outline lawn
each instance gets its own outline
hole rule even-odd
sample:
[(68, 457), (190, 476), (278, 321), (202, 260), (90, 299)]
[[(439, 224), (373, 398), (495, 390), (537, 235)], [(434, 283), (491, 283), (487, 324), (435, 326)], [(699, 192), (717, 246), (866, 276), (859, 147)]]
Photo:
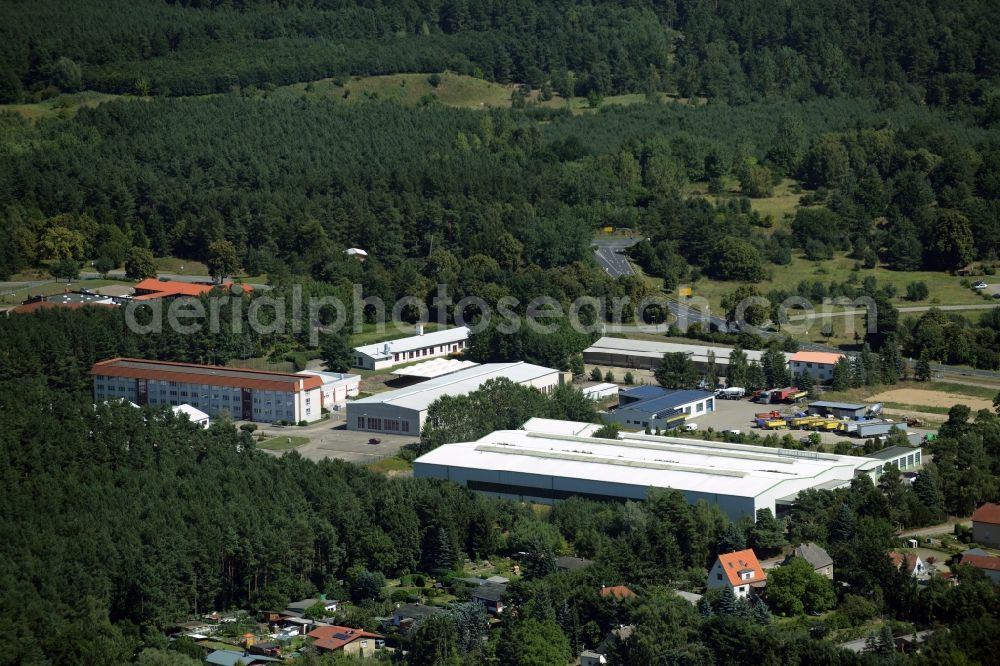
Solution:
[(390, 476), (394, 476), (402, 473), (409, 472), (412, 468), (412, 463), (402, 459), (397, 456), (393, 456), (382, 459), (368, 465), (368, 468), (372, 471)]
[(173, 257), (161, 257), (155, 259), (157, 272), (162, 273), (196, 276), (204, 276), (208, 278), (209, 274), (207, 266), (201, 262)]
[[(793, 216), (803, 192), (795, 192), (797, 181), (786, 178), (776, 185), (772, 197), (750, 199), (752, 209), (765, 217), (771, 216), (776, 226), (788, 226), (781, 224), (786, 215)], [(699, 196), (713, 202), (724, 202), (728, 200), (740, 198), (744, 195), (740, 192), (739, 182), (736, 178), (728, 176), (723, 179), (725, 188), (724, 192), (719, 194), (712, 194), (708, 192), (708, 183), (703, 181), (691, 183), (685, 188), (685, 193), (689, 196)]]
[(146, 98), (103, 93), (90, 91), (70, 94), (62, 94), (38, 103), (8, 104), (0, 104), (0, 113), (11, 112), (19, 114), (28, 120), (35, 121), (42, 118), (62, 117), (70, 118), (76, 115), (80, 108), (86, 107), (91, 108), (105, 102), (120, 99), (130, 99), (137, 100)]
[(271, 438), (258, 443), (257, 447), (263, 449), (276, 451), (293, 449), (309, 442), (309, 438), (300, 436), (284, 436), (284, 435)]
[[(399, 323), (388, 323), (379, 330), (378, 324), (363, 323), (362, 332), (351, 335), (351, 346), (355, 347), (404, 337), (416, 335), (416, 328), (414, 324)], [(431, 332), (447, 327), (434, 322), (429, 322), (424, 325), (424, 332)]]
[(37, 286), (0, 291), (0, 304), (18, 304), (32, 296), (49, 296), (63, 293), (67, 291), (76, 291), (83, 288), (92, 290), (111, 285), (132, 285), (132, 282), (121, 281), (117, 280), (85, 279), (68, 283), (56, 280)]
[[(879, 285), (892, 284), (897, 290), (892, 304), (897, 307), (970, 304), (982, 305), (985, 301), (972, 290), (961, 285), (961, 278), (941, 272), (922, 271), (906, 272), (894, 271), (882, 266), (871, 269), (861, 269), (857, 271), (857, 284), (861, 284), (866, 277), (875, 277)], [(856, 261), (844, 255), (837, 255), (833, 259), (821, 261), (810, 261), (797, 252), (788, 266), (770, 266), (771, 279), (753, 285), (764, 295), (773, 289), (782, 289), (792, 292), (802, 280), (819, 281), (828, 286), (831, 281), (846, 282), (853, 272)], [(722, 298), (736, 289), (740, 283), (701, 279), (692, 285), (694, 297), (706, 298), (714, 311), (722, 312), (721, 305)], [(903, 299), (907, 283), (923, 280), (929, 288), (929, 299), (914, 302)]]

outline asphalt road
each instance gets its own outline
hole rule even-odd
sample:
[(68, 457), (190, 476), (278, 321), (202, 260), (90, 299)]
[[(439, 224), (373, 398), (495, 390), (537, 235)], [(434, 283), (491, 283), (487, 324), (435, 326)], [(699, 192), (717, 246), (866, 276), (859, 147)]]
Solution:
[(634, 275), (634, 271), (628, 261), (624, 252), (628, 248), (643, 240), (638, 238), (603, 238), (592, 241), (595, 248), (595, 257), (601, 267), (610, 277), (617, 277)]

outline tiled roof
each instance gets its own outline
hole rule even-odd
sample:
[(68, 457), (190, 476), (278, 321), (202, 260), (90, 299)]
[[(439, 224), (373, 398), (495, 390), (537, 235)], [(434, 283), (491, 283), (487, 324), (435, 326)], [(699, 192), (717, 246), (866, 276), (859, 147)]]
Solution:
[(918, 555), (911, 553), (901, 553), (897, 551), (891, 551), (889, 554), (889, 558), (894, 567), (898, 569), (905, 566), (904, 571), (907, 573), (912, 573), (915, 569), (917, 565)]
[(316, 375), (304, 375), (248, 369), (128, 358), (113, 358), (95, 363), (91, 370), (91, 375), (165, 380), (196, 384), (265, 390), (295, 392), (322, 387), (323, 379)]
[(960, 562), (962, 564), (968, 564), (978, 569), (994, 571), (1000, 571), (1000, 557), (991, 556), (975, 555), (963, 555)]
[(991, 524), (1000, 524), (1000, 505), (992, 503), (986, 503), (981, 506), (973, 513), (971, 518), (973, 522), (977, 522)]
[[(160, 280), (156, 278), (147, 278), (136, 284), (134, 288), (137, 295), (134, 300), (149, 300), (173, 296), (197, 296), (208, 292), (216, 288), (230, 290), (233, 286), (233, 282), (227, 282), (220, 285), (216, 284), (197, 283), (169, 280)], [(248, 285), (240, 285), (244, 291), (251, 292), (252, 288)]]
[(809, 563), (815, 569), (819, 569), (833, 564), (832, 558), (824, 549), (814, 543), (805, 543), (795, 548), (794, 555), (803, 559)]
[[(726, 574), (731, 585), (736, 586), (763, 581), (767, 578), (752, 548), (743, 550), (719, 555), (719, 560)], [(747, 571), (753, 572), (749, 579), (742, 578), (740, 573)]]
[(328, 651), (335, 651), (356, 640), (365, 638), (374, 639), (382, 639), (381, 635), (354, 628), (339, 626), (324, 626), (308, 632), (307, 636), (315, 639), (314, 646), (318, 649)]
[(629, 587), (622, 585), (616, 586), (602, 587), (600, 593), (602, 597), (607, 597), (612, 596), (618, 599), (633, 598), (638, 596)]

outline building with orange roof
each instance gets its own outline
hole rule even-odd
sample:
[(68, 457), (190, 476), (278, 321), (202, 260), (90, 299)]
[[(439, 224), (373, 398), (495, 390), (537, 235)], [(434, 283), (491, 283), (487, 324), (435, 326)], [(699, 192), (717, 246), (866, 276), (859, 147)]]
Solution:
[(638, 595), (628, 587), (624, 585), (619, 585), (615, 586), (603, 586), (600, 590), (600, 595), (605, 598), (610, 597), (621, 600), (623, 599), (636, 598)]
[[(230, 282), (219, 284), (213, 283), (189, 282), (152, 278), (147, 278), (134, 285), (134, 300), (139, 301), (181, 296), (199, 296), (207, 293), (217, 288), (223, 289), (228, 292), (233, 289), (234, 283)], [(244, 292), (251, 292), (252, 288), (248, 285), (237, 285)]]
[(324, 379), (321, 374), (290, 373), (130, 358), (113, 358), (95, 363), (91, 370), (95, 400), (125, 399), (139, 405), (172, 406), (187, 404), (213, 417), (225, 412), (234, 419), (262, 422), (285, 421), (291, 423), (319, 420), (322, 416)]
[(1000, 548), (1000, 505), (993, 503), (985, 503), (974, 512), (971, 517), (973, 525), (973, 541), (979, 544), (996, 548)]
[(716, 589), (729, 587), (738, 598), (744, 598), (755, 588), (763, 587), (766, 583), (767, 577), (752, 548), (743, 550), (719, 555), (709, 573), (706, 585), (707, 589)]
[(334, 652), (339, 651), (346, 655), (361, 657), (372, 657), (376, 650), (384, 645), (384, 637), (378, 634), (359, 629), (333, 625), (319, 627), (307, 633), (306, 636), (314, 639), (313, 647), (322, 653)]
[(922, 576), (926, 575), (927, 571), (926, 565), (916, 553), (902, 553), (898, 551), (891, 551), (888, 555), (891, 564), (897, 569), (914, 577)]
[(816, 381), (823, 382), (832, 380), (833, 374), (833, 368), (841, 358), (845, 358), (844, 354), (834, 352), (800, 351), (789, 357), (790, 368), (793, 374), (810, 374)]

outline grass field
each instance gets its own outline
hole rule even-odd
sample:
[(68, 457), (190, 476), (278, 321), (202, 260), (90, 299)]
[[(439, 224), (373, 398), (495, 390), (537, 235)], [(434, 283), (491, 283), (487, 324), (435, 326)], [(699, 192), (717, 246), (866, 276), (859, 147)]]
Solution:
[(74, 291), (84, 288), (91, 290), (110, 285), (130, 285), (134, 283), (124, 281), (95, 279), (79, 280), (68, 283), (60, 281), (53, 281), (37, 286), (20, 288), (0, 291), (0, 303), (7, 304), (19, 304), (30, 296), (49, 296), (63, 293), (67, 291)]
[[(402, 323), (386, 324), (381, 331), (376, 324), (364, 323), (362, 332), (351, 335), (351, 343), (352, 347), (375, 343), (398, 338), (416, 335), (415, 325)], [(434, 322), (429, 322), (423, 325), (425, 332), (431, 332), (446, 327)]]
[(370, 464), (367, 466), (373, 471), (390, 476), (394, 476), (399, 474), (408, 472), (412, 470), (412, 464), (396, 456), (388, 457)]
[[(879, 285), (891, 284), (897, 289), (893, 303), (896, 307), (970, 304), (981, 305), (986, 302), (972, 290), (960, 284), (961, 278), (941, 272), (921, 271), (908, 272), (894, 271), (882, 266), (871, 269), (861, 269), (856, 272), (858, 285), (868, 276), (876, 277)], [(827, 285), (832, 281), (845, 283), (853, 272), (856, 261), (844, 255), (837, 255), (833, 259), (822, 261), (809, 261), (800, 253), (795, 253), (790, 264), (786, 266), (771, 266), (772, 278), (754, 285), (763, 295), (774, 288), (793, 291), (802, 280), (819, 281)], [(721, 307), (722, 297), (736, 289), (739, 283), (702, 279), (692, 285), (694, 295), (706, 298), (714, 310)], [(908, 283), (922, 280), (928, 285), (929, 295), (927, 300), (911, 302), (902, 298)]]
[(300, 436), (278, 436), (262, 441), (257, 444), (258, 448), (275, 451), (292, 449), (310, 442), (309, 438)]
[[(785, 178), (774, 188), (773, 197), (750, 199), (752, 209), (765, 217), (771, 216), (776, 227), (787, 226), (782, 224), (785, 217), (793, 215), (803, 193), (794, 191), (797, 185), (797, 181)], [(690, 183), (685, 189), (685, 193), (689, 196), (698, 196), (713, 202), (722, 202), (743, 197), (737, 179), (728, 175), (723, 180), (726, 190), (720, 194), (712, 194), (708, 192), (708, 182), (702, 182)]]
[(124, 98), (137, 100), (148, 99), (139, 97), (111, 94), (89, 91), (79, 93), (63, 94), (38, 103), (10, 104), (0, 104), (0, 113), (5, 112), (17, 113), (29, 120), (57, 117), (69, 118), (75, 116), (79, 109), (86, 107), (95, 107), (104, 102)]
[[(412, 106), (424, 103), (433, 103), (472, 109), (509, 108), (516, 84), (502, 84), (451, 72), (440, 73), (440, 83), (435, 87), (429, 81), (430, 73), (412, 73), (338, 79), (328, 78), (310, 82), (297, 83), (257, 92), (260, 97), (293, 95), (297, 97), (316, 98), (329, 98), (351, 104), (373, 99), (388, 100)], [(118, 100), (148, 100), (152, 98), (85, 91), (78, 93), (60, 95), (38, 103), (13, 104), (0, 104), (0, 111), (17, 113), (29, 120), (58, 117), (71, 118), (82, 108), (96, 106), (107, 101)], [(574, 114), (594, 112), (586, 98), (580, 97), (566, 99), (556, 95), (548, 101), (541, 100), (539, 90), (534, 90), (529, 97), (530, 102), (546, 108), (569, 108)], [(645, 102), (645, 95), (636, 93), (608, 96), (602, 99), (600, 106), (628, 105)], [(689, 104), (693, 101), (675, 95), (663, 94), (660, 99), (664, 103)], [(693, 104), (705, 103), (703, 98), (694, 98)]]

